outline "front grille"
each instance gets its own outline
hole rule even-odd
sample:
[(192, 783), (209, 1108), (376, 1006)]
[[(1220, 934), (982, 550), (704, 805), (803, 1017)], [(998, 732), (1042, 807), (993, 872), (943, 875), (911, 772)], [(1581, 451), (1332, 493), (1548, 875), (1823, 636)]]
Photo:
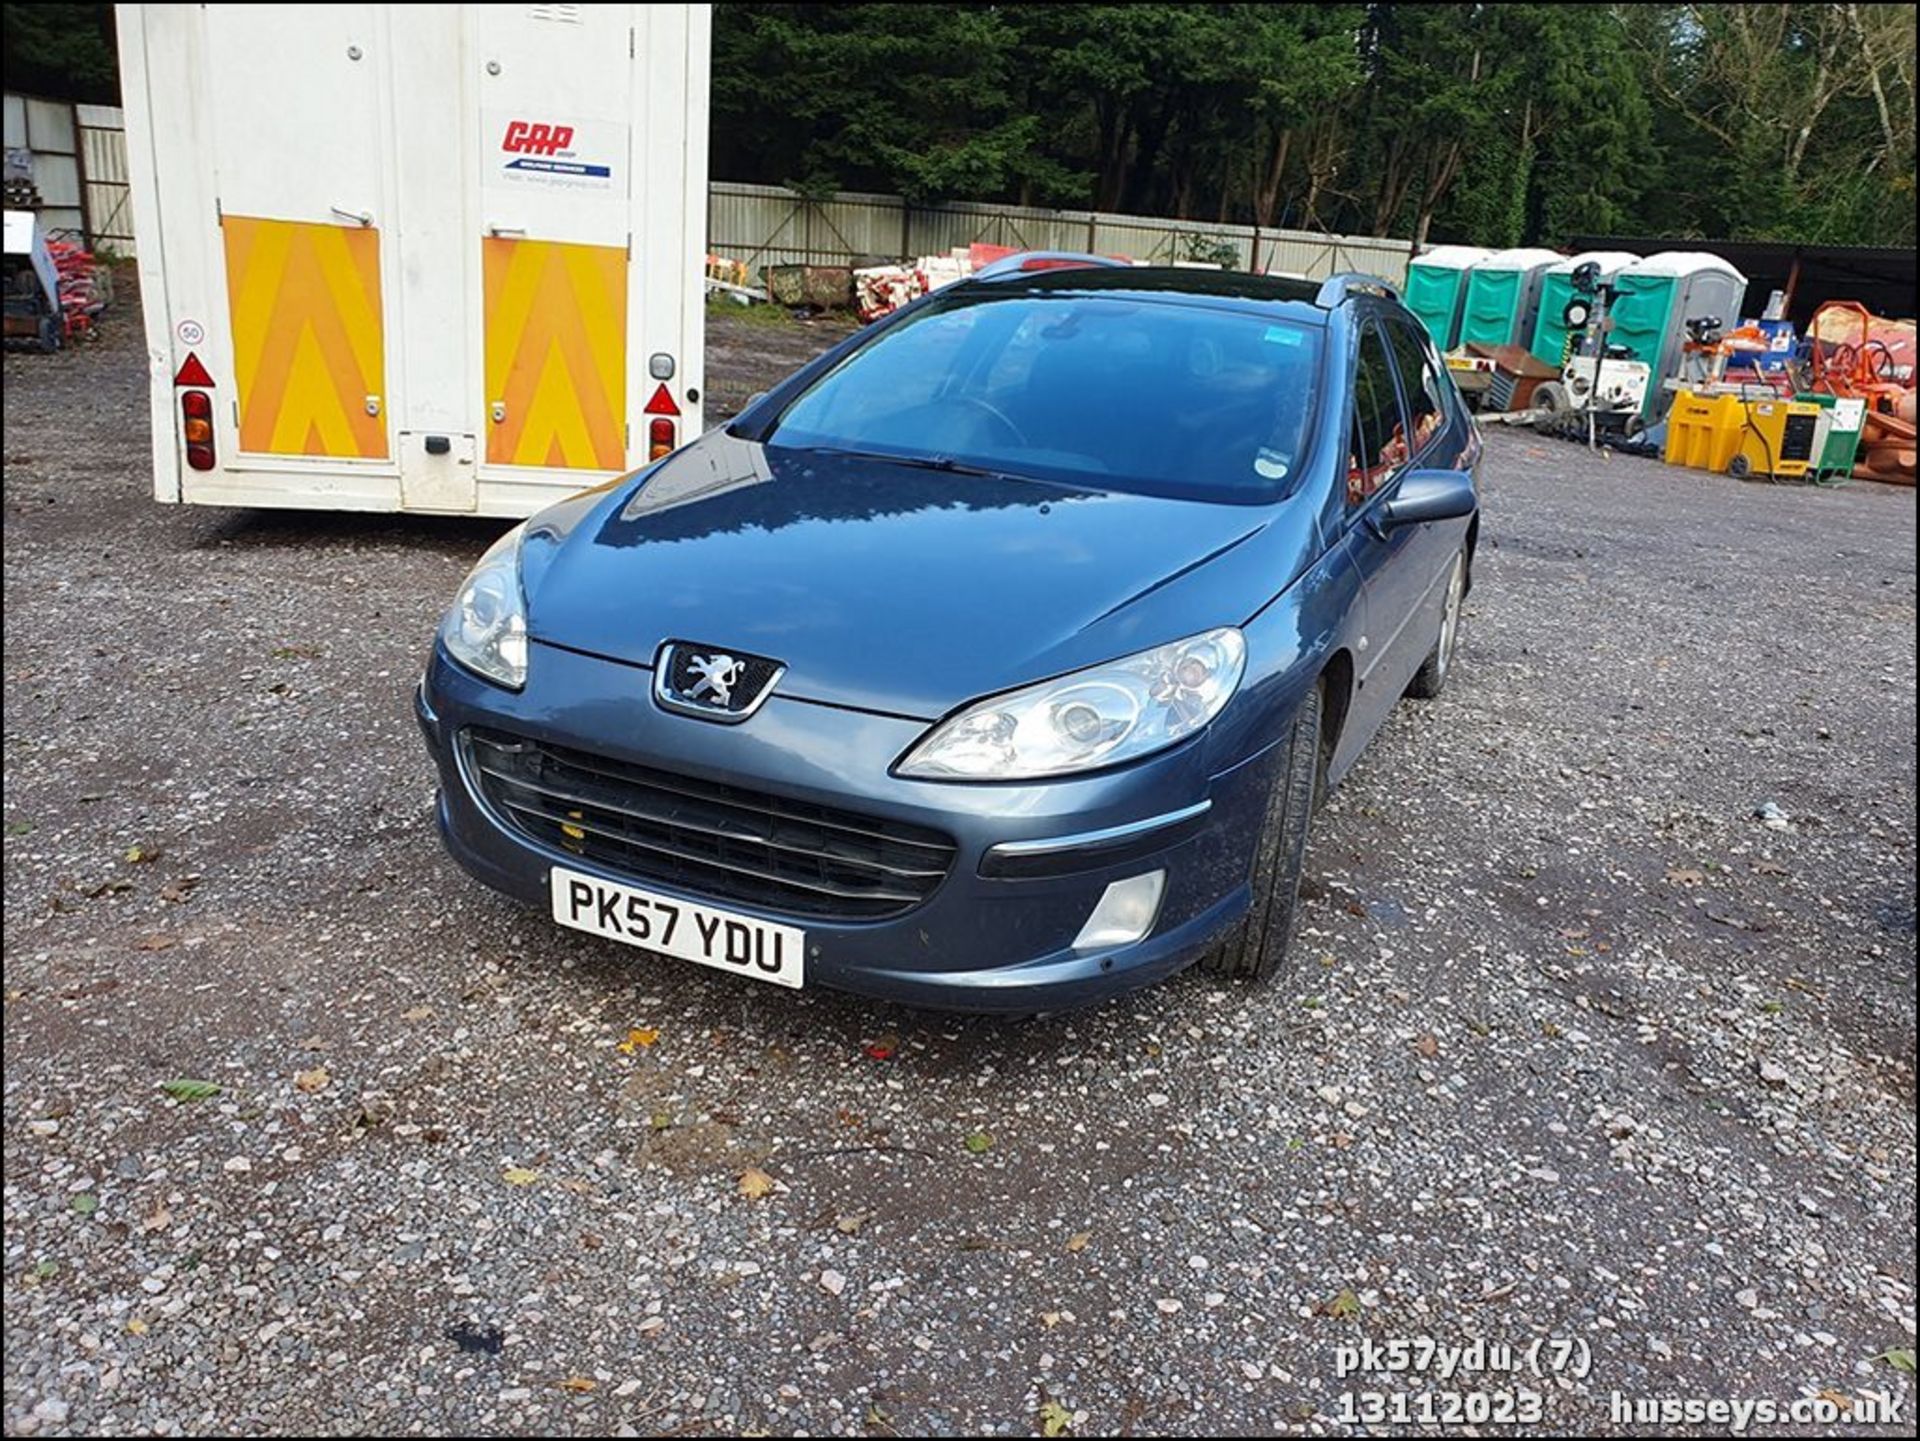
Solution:
[(946, 874), (956, 850), (949, 838), (930, 830), (491, 732), (468, 729), (462, 736), (472, 774), (493, 811), (507, 824), (544, 845), (589, 859), (640, 881), (664, 882), (712, 899), (743, 901), (788, 914), (857, 920), (894, 916), (925, 900)]
[(1814, 415), (1789, 415), (1784, 423), (1780, 459), (1784, 461), (1806, 461), (1811, 460), (1818, 418)]

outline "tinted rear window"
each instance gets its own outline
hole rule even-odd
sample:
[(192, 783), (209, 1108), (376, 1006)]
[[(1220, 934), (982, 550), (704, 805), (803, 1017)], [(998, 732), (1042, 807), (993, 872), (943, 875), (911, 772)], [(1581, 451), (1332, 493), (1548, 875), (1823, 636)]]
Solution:
[(1151, 298), (1072, 295), (970, 298), (930, 309), (858, 350), (789, 405), (766, 440), (771, 444), (950, 458), (961, 464), (1105, 487), (1227, 501), (1263, 501), (1286, 489), (1303, 459), (1319, 384), (1321, 333), (1319, 328)]

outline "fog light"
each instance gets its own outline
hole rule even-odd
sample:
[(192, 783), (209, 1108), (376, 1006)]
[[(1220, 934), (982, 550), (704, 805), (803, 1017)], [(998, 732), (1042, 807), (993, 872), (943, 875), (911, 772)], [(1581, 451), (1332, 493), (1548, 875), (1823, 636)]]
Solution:
[(1100, 949), (1132, 943), (1147, 935), (1154, 923), (1164, 888), (1165, 870), (1157, 870), (1110, 884), (1086, 921), (1074, 943), (1074, 950)]

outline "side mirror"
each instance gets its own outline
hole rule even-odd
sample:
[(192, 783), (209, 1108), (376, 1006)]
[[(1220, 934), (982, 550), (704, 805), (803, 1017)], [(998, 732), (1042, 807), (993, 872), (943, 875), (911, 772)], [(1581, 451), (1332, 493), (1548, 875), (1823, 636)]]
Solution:
[(1451, 470), (1423, 469), (1408, 472), (1401, 480), (1394, 493), (1371, 512), (1373, 528), (1379, 536), (1397, 528), (1420, 523), (1465, 518), (1474, 514), (1478, 506), (1477, 494), (1470, 472)]
[(753, 393), (748, 397), (742, 409), (750, 409), (766, 398), (768, 391), (762, 390)]

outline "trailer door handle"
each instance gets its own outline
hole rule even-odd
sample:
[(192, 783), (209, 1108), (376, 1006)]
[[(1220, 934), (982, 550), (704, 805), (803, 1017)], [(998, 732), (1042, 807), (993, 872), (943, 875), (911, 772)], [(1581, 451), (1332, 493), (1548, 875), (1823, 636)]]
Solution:
[(488, 227), (489, 233), (495, 237), (510, 236), (523, 236), (527, 233), (525, 226), (490, 223)]
[(352, 210), (337, 206), (330, 206), (331, 212), (335, 215), (351, 221), (362, 227), (370, 227), (373, 222), (372, 212)]

